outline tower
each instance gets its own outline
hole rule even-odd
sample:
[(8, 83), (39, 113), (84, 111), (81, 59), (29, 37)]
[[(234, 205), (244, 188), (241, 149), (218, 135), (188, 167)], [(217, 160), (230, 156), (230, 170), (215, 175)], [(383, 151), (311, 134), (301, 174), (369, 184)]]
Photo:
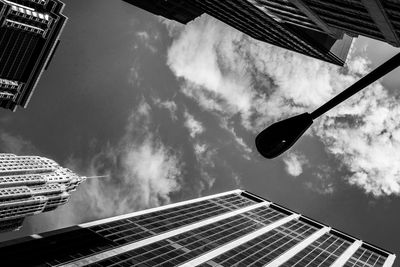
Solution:
[(79, 184), (85, 180), (85, 177), (79, 177), (68, 169), (60, 167), (57, 163), (49, 159), (35, 156), (17, 156), (13, 154), (8, 154), (0, 153), (0, 232), (16, 230), (21, 227), (25, 217), (43, 212), (54, 210), (59, 206), (65, 204), (68, 200), (71, 192), (75, 190)]
[(18, 105), (26, 108), (43, 71), (46, 70), (55, 51), (59, 43), (59, 37), (67, 18), (61, 13), (65, 4), (57, 0), (0, 0), (0, 107), (15, 111)]

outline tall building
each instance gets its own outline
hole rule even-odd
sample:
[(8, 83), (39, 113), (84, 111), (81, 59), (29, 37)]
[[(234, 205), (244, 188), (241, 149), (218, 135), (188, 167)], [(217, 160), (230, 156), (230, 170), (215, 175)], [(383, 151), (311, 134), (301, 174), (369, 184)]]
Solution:
[(0, 153), (0, 232), (17, 230), (21, 227), (25, 217), (43, 212), (54, 210), (59, 206), (65, 204), (68, 200), (71, 192), (76, 190), (77, 186), (86, 179), (83, 177), (79, 177), (68, 169), (60, 167), (57, 163), (49, 159), (35, 156), (17, 156), (13, 154), (8, 154)]
[(47, 68), (59, 42), (59, 37), (67, 18), (61, 13), (63, 9), (64, 5), (61, 1), (55, 0), (0, 0), (0, 107), (15, 111), (18, 105), (26, 108), (42, 73)]
[(344, 65), (352, 43), (352, 37), (362, 35), (387, 42), (395, 46), (400, 46), (400, 6), (397, 0), (332, 0), (328, 1), (310, 0), (235, 0), (229, 1), (209, 0), (123, 0), (129, 3), (135, 5), (148, 11), (185, 24), (202, 14), (206, 13), (239, 30), (256, 39), (338, 65)]
[(1, 243), (0, 248), (1, 262), (7, 266), (122, 266), (161, 267), (176, 266), (228, 267), (237, 266), (266, 266), (270, 267), (285, 266), (289, 267), (320, 266), (346, 267), (357, 266), (371, 266), (389, 267), (393, 265), (395, 258), (394, 254), (370, 244), (276, 204), (243, 190), (235, 190), (219, 194), (200, 198), (165, 206), (83, 224), (72, 227)]

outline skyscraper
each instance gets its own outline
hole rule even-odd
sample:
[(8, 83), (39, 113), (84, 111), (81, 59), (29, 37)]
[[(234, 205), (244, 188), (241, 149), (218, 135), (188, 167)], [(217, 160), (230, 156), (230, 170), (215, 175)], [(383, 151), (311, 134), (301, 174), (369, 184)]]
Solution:
[(21, 227), (25, 217), (43, 212), (54, 210), (59, 206), (65, 204), (68, 200), (71, 192), (76, 190), (77, 186), (86, 179), (79, 177), (68, 169), (60, 167), (57, 163), (49, 159), (35, 156), (19, 156), (1, 153), (0, 156), (0, 232), (17, 230)]
[(0, 107), (15, 111), (18, 106), (27, 107), (29, 101), (32, 95), (42, 73), (47, 68), (59, 42), (59, 37), (67, 18), (61, 13), (63, 9), (64, 5), (61, 1), (55, 0), (0, 0)]
[(335, 0), (329, 1), (307, 0), (235, 0), (229, 1), (207, 0), (123, 0), (155, 14), (183, 23), (187, 23), (202, 14), (206, 13), (258, 40), (275, 45), (319, 59), (339, 65), (344, 65), (352, 42), (352, 38), (361, 35), (384, 41), (396, 46), (400, 46), (400, 6), (396, 0)]
[(189, 266), (215, 267), (248, 266), (285, 266), (289, 267), (320, 266), (369, 266), (391, 267), (396, 255), (358, 239), (243, 190), (235, 190), (229, 192), (200, 198), (84, 224), (38, 235), (1, 243), (0, 247), (1, 261), (9, 266), (132, 266), (150, 267)]

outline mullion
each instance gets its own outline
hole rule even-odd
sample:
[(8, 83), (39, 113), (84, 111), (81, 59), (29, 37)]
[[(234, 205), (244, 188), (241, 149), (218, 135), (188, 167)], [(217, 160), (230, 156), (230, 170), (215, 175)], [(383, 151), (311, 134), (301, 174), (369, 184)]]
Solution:
[[(199, 239), (189, 244), (184, 245), (187, 246), (192, 245), (192, 244), (205, 239), (208, 239), (213, 236), (221, 234), (221, 232), (218, 232), (210, 236), (207, 236), (201, 239)], [(229, 237), (233, 235), (237, 234), (237, 232), (233, 232), (233, 233), (215, 240), (212, 240), (211, 244), (215, 244), (216, 243), (222, 239)], [(238, 225), (236, 225), (232, 226), (232, 228), (228, 228), (223, 230), (222, 232), (231, 231), (232, 229), (233, 228), (237, 227), (243, 224), (249, 223), (251, 221), (246, 221), (246, 220)], [(253, 224), (239, 230), (243, 231), (253, 227), (257, 225), (257, 223), (253, 223)], [(203, 245), (199, 247), (195, 250), (190, 251), (193, 252), (210, 244), (209, 242), (209, 244)], [(181, 256), (178, 256), (163, 262), (162, 264), (169, 261), (179, 257)], [(212, 230), (216, 230), (214, 229), (209, 229)], [(155, 266), (159, 266), (161, 265), (157, 265)], [(226, 243), (227, 242), (223, 243), (226, 244)], [(221, 244), (220, 246), (222, 246)]]
[[(271, 238), (275, 237), (276, 235), (283, 234), (275, 230), (275, 233), (267, 238), (266, 240), (262, 239), (257, 243), (249, 247), (242, 251), (241, 252), (241, 253), (250, 250), (258, 245), (262, 245), (262, 243), (270, 239)], [(243, 261), (244, 261), (250, 257), (251, 257), (256, 254), (260, 252), (261, 251), (255, 251), (255, 252), (249, 255), (237, 262), (237, 264), (238, 264)], [(225, 262), (236, 256), (233, 256), (227, 259), (222, 262), (221, 261), (221, 265), (224, 261)], [(277, 241), (280, 240), (279, 238)]]
[[(270, 236), (266, 239), (269, 239), (279, 234), (280, 234), (284, 237), (285, 236), (287, 236), (287, 234), (283, 232), (278, 230), (279, 229), (274, 229), (273, 231), (277, 232), (271, 236)], [(239, 255), (235, 255), (233, 256), (228, 258), (224, 260), (220, 263), (222, 265), (223, 263), (235, 258), (236, 257)], [(262, 242), (264, 241), (262, 241), (255, 244), (253, 245), (247, 249), (245, 251), (250, 249), (254, 247)], [(297, 224), (297, 226), (296, 231), (305, 225)], [(258, 253), (256, 252), (251, 255)], [(267, 235), (269, 234), (267, 233), (266, 233)], [(264, 233), (263, 237), (265, 235)], [(242, 245), (245, 246), (245, 244)], [(279, 227), (280, 228), (283, 226)], [(250, 256), (246, 257), (247, 258)]]
[[(223, 224), (217, 226), (220, 227), (233, 223), (234, 223), (240, 220), (244, 220), (247, 219), (242, 216), (236, 216), (238, 217), (233, 219), (233, 217), (227, 219), (231, 219), (224, 222)], [(170, 244), (166, 244), (166, 245), (146, 252), (146, 254), (150, 252), (150, 253), (155, 251), (156, 250), (170, 246)], [(209, 238), (211, 236), (206, 236), (205, 238), (199, 239), (196, 240), (188, 244), (185, 245), (188, 246), (196, 242)], [(160, 257), (164, 256), (173, 251), (175, 251), (179, 249), (174, 249), (174, 250), (166, 252), (162, 254), (159, 254), (158, 257)], [(199, 235), (208, 231), (213, 230), (211, 227), (210, 229), (206, 229), (198, 233), (197, 235)], [(144, 261), (140, 263), (145, 263), (155, 259), (156, 258), (151, 258)], [(183, 255), (178, 255), (180, 256), (177, 256), (166, 261), (172, 260), (178, 257), (182, 256)], [(182, 239), (183, 240), (191, 238), (193, 236), (189, 236)], [(247, 222), (245, 221), (243, 221), (243, 222), (238, 225), (241, 225)], [(129, 259), (132, 259), (136, 257), (137, 256), (134, 256)], [(178, 242), (174, 241), (172, 241), (178, 244), (180, 244)], [(189, 232), (185, 233), (183, 234), (189, 234)], [(235, 227), (236, 226), (231, 226), (231, 228)], [(212, 225), (206, 225), (209, 227)], [(215, 233), (214, 235), (218, 234), (219, 233)], [(229, 229), (230, 228), (226, 229), (229, 230)]]
[[(326, 240), (316, 247), (300, 260), (301, 261), (307, 257), (311, 252), (316, 251), (318, 252), (319, 250), (319, 254), (317, 255), (312, 259), (310, 259), (310, 260), (305, 267), (309, 266), (312, 262), (318, 258), (323, 252), (328, 252), (328, 250), (339, 238), (335, 237), (337, 238), (332, 242), (332, 239), (336, 238), (332, 236), (329, 236)], [(321, 248), (322, 245), (326, 243), (330, 244), (325, 249)], [(320, 265), (321, 264), (317, 265), (320, 266)]]
[[(208, 206), (212, 207), (211, 202), (207, 201), (204, 203), (200, 203), (202, 202), (197, 203), (193, 203), (186, 206), (177, 207), (177, 209), (171, 210), (170, 211), (166, 213), (163, 213), (157, 214), (155, 217), (153, 213), (145, 214), (149, 216), (142, 216), (145, 218), (137, 219), (135, 220), (135, 217), (128, 218), (134, 220), (136, 223), (140, 223), (147, 220), (152, 219), (157, 220), (157, 218), (163, 216), (167, 216), (170, 214), (172, 214), (180, 212), (184, 212), (191, 209), (196, 208), (196, 209), (201, 208), (203, 207), (201, 206)], [(149, 218), (152, 214), (153, 215), (153, 216)], [(191, 205), (194, 204), (196, 205)]]
[[(168, 243), (164, 245), (151, 250), (146, 251), (143, 255), (150, 253), (154, 253), (153, 252), (163, 248), (168, 248), (166, 247), (170, 246), (170, 243)], [(241, 219), (244, 219), (240, 217), (242, 216), (238, 216), (238, 218), (236, 218), (232, 221), (233, 220), (229, 220), (229, 221), (224, 223), (224, 225), (230, 223), (234, 222)], [(158, 254), (158, 256), (164, 256), (169, 253), (173, 251), (175, 251), (178, 249), (173, 249), (175, 250), (172, 250), (162, 254)], [(137, 255), (135, 255), (125, 260), (131, 260), (139, 256)], [(145, 259), (147, 260), (140, 262), (143, 263), (153, 260), (155, 258), (151, 258), (149, 259)], [(188, 237), (184, 239), (187, 239), (191, 237)], [(208, 231), (208, 230), (209, 229), (205, 230)], [(233, 218), (228, 218), (231, 219)]]
[[(170, 226), (170, 225), (178, 223), (182, 225), (184, 221), (189, 221), (194, 219), (194, 218), (203, 216), (207, 214), (213, 213), (218, 211), (222, 211), (222, 208), (221, 210), (217, 209), (214, 208), (216, 207), (209, 207), (209, 208), (199, 211), (199, 210), (183, 214), (178, 214), (175, 216), (168, 218), (163, 219), (166, 220), (176, 219), (182, 217), (184, 217), (184, 218), (185, 219), (180, 220), (172, 221), (168, 224), (161, 225), (157, 227), (153, 228), (151, 228), (151, 225), (153, 225), (157, 223), (160, 223), (164, 220), (160, 220), (160, 221), (142, 225), (142, 226), (147, 228), (150, 230), (155, 231), (160, 228)], [(189, 217), (188, 217), (188, 216), (192, 214), (198, 214), (198, 216)], [(205, 211), (208, 213), (203, 213), (203, 211)], [(222, 214), (225, 212), (221, 213)], [(187, 217), (189, 218), (185, 218), (186, 217)]]
[[(134, 223), (138, 224), (142, 221), (146, 220), (151, 219), (157, 220), (157, 217), (164, 216), (177, 212), (177, 211), (180, 212), (186, 211), (188, 209), (193, 208), (189, 206), (181, 210), (178, 210), (163, 214), (153, 217), (149, 217), (152, 215), (150, 214), (145, 214), (150, 216), (139, 220), (134, 220), (135, 217), (127, 218), (122, 220), (126, 220), (130, 221), (122, 224), (120, 225), (125, 225), (130, 223)], [(99, 230), (95, 231), (98, 233), (100, 233), (107, 230), (112, 229), (117, 226), (121, 226), (119, 225), (109, 225), (108, 228), (106, 228)], [(198, 207), (209, 205), (211, 203), (201, 203), (203, 204)], [(179, 216), (183, 214), (179, 214), (174, 217)], [(213, 208), (211, 205), (209, 208)], [(196, 208), (198, 208), (197, 206)], [(187, 214), (186, 212), (185, 214)]]
[[(255, 226), (260, 223), (258, 223), (253, 221), (246, 221), (247, 217), (243, 216), (244, 215), (249, 213), (251, 212), (246, 212), (233, 220), (229, 220), (220, 225), (218, 225), (218, 229), (228, 224), (232, 224), (240, 220), (244, 220), (243, 222), (239, 224), (233, 225), (229, 228), (222, 230), (224, 231), (228, 231), (233, 229), (231, 228), (236, 228), (243, 224), (249, 223), (253, 223), (252, 224), (242, 230), (246, 230)], [(213, 236), (220, 234), (218, 232), (214, 234), (210, 236), (211, 235), (205, 235), (204, 238), (194, 240), (193, 242), (186, 244), (183, 245), (183, 247), (192, 245), (193, 244), (200, 241), (208, 239)], [(211, 228), (210, 229), (206, 229), (198, 233), (195, 234), (199, 236), (203, 235), (209, 231), (212, 231), (216, 229)], [(226, 238), (226, 236), (212, 241), (213, 244), (217, 244), (219, 240)], [(191, 235), (180, 240), (181, 241), (186, 240), (192, 237)], [(161, 257), (171, 252), (167, 252), (160, 255), (159, 256)], [(183, 255), (180, 255), (168, 260), (169, 261), (179, 257)], [(155, 258), (150, 259), (146, 260), (146, 262), (153, 260)], [(206, 246), (207, 245), (203, 245), (198, 248), (202, 248)], [(231, 236), (237, 232), (235, 232), (227, 236)], [(193, 252), (198, 251), (198, 249), (191, 251)], [(179, 244), (179, 239), (178, 241), (174, 241), (178, 244)], [(263, 210), (258, 211), (261, 212), (265, 210)], [(209, 228), (212, 225), (208, 225)], [(184, 234), (189, 234), (189, 232), (188, 232)], [(173, 237), (177, 239), (177, 236)], [(166, 247), (170, 244), (167, 245), (163, 247)], [(195, 230), (193, 231), (195, 231), (199, 229), (199, 228)]]
[(322, 266), (323, 263), (327, 261), (326, 260), (332, 256), (336, 257), (337, 260), (338, 257), (339, 256), (334, 253), (339, 250), (341, 248), (349, 244), (347, 244), (347, 243), (342, 240), (338, 238), (335, 242), (336, 243), (340, 243), (338, 242), (342, 241), (335, 250), (331, 252), (329, 256), (316, 267), (321, 266)]
[[(281, 244), (281, 246), (276, 248), (273, 250), (268, 252), (268, 254), (256, 261), (251, 264), (250, 266), (255, 264), (259, 261), (260, 261), (264, 258), (265, 258), (277, 250), (281, 248), (287, 244), (291, 242), (296, 239), (289, 239), (288, 241), (283, 244)], [(309, 230), (308, 225), (303, 225), (299, 225), (301, 226), (295, 230), (302, 230), (302, 232), (298, 233), (296, 237), (301, 236), (301, 235)], [(287, 235), (283, 235), (279, 240), (279, 241), (286, 237), (288, 238), (295, 237), (290, 235), (293, 233)], [(278, 240), (271, 244), (271, 245), (277, 242), (278, 242)], [(300, 240), (295, 240), (298, 241), (302, 241)], [(304, 228), (304, 230), (301, 229)], [(297, 233), (296, 231), (295, 233)]]
[(355, 261), (352, 266), (355, 266), (356, 262), (357, 264), (360, 259), (361, 259), (362, 255), (367, 251), (365, 250), (363, 251), (362, 252), (359, 257), (355, 259)]

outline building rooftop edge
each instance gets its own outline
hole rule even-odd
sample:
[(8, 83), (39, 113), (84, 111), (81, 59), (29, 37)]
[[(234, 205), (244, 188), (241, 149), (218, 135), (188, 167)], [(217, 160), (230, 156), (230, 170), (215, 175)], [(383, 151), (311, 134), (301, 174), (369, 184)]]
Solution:
[(324, 227), (331, 227), (331, 232), (336, 232), (349, 238), (353, 239), (353, 241), (357, 241), (358, 240), (362, 242), (362, 247), (367, 247), (372, 250), (380, 254), (384, 253), (388, 255), (386, 256), (392, 255), (396, 256), (396, 254), (388, 250), (372, 244), (368, 242), (362, 240), (343, 231), (316, 220), (309, 218), (309, 217), (295, 211), (287, 208), (279, 204), (277, 204), (273, 202), (246, 190), (241, 191), (247, 194), (241, 194), (244, 195), (249, 194), (254, 196), (265, 201), (271, 202), (274, 205), (297, 214), (301, 215), (300, 219), (301, 217), (305, 218)]

